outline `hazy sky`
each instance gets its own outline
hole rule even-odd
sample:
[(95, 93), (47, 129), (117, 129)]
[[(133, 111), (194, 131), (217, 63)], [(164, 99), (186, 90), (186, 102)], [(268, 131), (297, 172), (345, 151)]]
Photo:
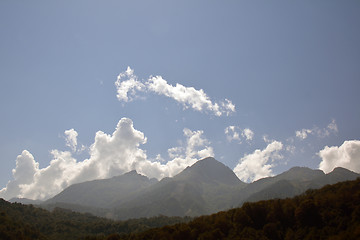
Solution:
[(245, 182), (280, 173), (294, 166), (305, 166), (330, 171), (336, 166), (343, 166), (355, 171), (360, 171), (360, 23), (360, 1), (88, 1), (16, 1), (0, 0), (0, 114), (0, 172), (0, 197), (19, 196), (33, 198), (48, 198), (70, 184), (95, 178), (107, 178), (134, 169), (151, 177), (172, 176), (185, 167), (210, 154), (231, 168)]

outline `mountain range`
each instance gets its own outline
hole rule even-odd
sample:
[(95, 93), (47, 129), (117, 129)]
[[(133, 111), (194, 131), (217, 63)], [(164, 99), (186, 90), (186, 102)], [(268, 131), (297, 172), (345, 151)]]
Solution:
[[(40, 204), (41, 207), (48, 209), (59, 207), (80, 212), (88, 212), (98, 216), (122, 220), (132, 218), (149, 217), (162, 215), (169, 216), (196, 216), (210, 214), (231, 208), (240, 206), (245, 202), (251, 202), (276, 198), (287, 198), (300, 194), (311, 188), (316, 189), (325, 185), (358, 178), (360, 175), (343, 168), (336, 168), (331, 172), (326, 174), (320, 170), (314, 170), (304, 167), (295, 167), (277, 176), (264, 178), (251, 183), (245, 183), (239, 180), (232, 170), (213, 158), (209, 157), (199, 161), (187, 168), (172, 178), (165, 178), (160, 181), (148, 178), (133, 171), (114, 178), (90, 181), (76, 184), (70, 186), (54, 197)], [(33, 203), (22, 199), (11, 199), (14, 202)]]

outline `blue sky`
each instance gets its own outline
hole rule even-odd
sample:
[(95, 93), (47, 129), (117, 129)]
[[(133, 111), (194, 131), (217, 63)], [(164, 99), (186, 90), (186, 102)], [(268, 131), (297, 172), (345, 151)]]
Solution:
[[(120, 156), (125, 159), (137, 156), (146, 161), (159, 163), (162, 175), (152, 172), (155, 177), (175, 174), (177, 170), (165, 168), (167, 162), (177, 159), (180, 168), (209, 153), (228, 166), (247, 182), (261, 177), (280, 173), (294, 166), (306, 166), (317, 169), (321, 162), (323, 170), (336, 166), (343, 166), (355, 171), (360, 171), (359, 123), (360, 117), (360, 27), (360, 2), (354, 1), (120, 1), (0, 1), (0, 83), (0, 132), (1, 173), (0, 188), (6, 188), (9, 181), (31, 185), (41, 185), (41, 172), (61, 155), (63, 159), (75, 159), (69, 168), (77, 168), (72, 179), (53, 181), (61, 183), (57, 190), (77, 181), (120, 174), (136, 165), (115, 160), (116, 164), (125, 165), (112, 173), (107, 171), (93, 175), (76, 175), (83, 169), (74, 162), (99, 161), (97, 151), (103, 154), (104, 146), (95, 144), (95, 134), (100, 131), (112, 136), (119, 121), (135, 134), (130, 156)], [(143, 88), (128, 93), (132, 100), (127, 102), (117, 97), (118, 89), (115, 84), (120, 73), (125, 73), (129, 66), (136, 82), (143, 84)], [(201, 99), (193, 98), (199, 105), (198, 110), (186, 100), (179, 100), (181, 94), (201, 92), (207, 101), (220, 105), (229, 99), (236, 109), (218, 116)], [(153, 90), (149, 79), (159, 76), (166, 81), (162, 90)], [(29, 194), (25, 194), (18, 189), (12, 194), (36, 198), (45, 198), (49, 196)], [(26, 180), (16, 180), (20, 173), (27, 174), (33, 166), (34, 170)], [(146, 171), (144, 167), (137, 170), (145, 175)], [(127, 81), (131, 77), (125, 76), (121, 81)], [(172, 95), (164, 89), (173, 89)], [(115, 154), (108, 159), (118, 158)], [(176, 84), (183, 87), (181, 92)]]

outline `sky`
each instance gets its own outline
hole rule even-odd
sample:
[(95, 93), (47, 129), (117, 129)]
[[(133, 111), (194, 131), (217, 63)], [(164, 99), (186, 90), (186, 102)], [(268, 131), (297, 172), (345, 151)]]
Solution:
[(175, 175), (186, 167), (207, 156), (212, 156), (233, 170), (242, 181), (251, 182), (261, 178), (278, 174), (295, 166), (303, 166), (328, 172), (340, 166), (360, 173), (360, 1), (171, 1), (68, 1), (16, 1), (0, 0), (0, 133), (0, 198), (24, 197), (34, 199), (48, 199), (73, 183), (119, 175), (132, 170), (147, 176), (159, 179)]

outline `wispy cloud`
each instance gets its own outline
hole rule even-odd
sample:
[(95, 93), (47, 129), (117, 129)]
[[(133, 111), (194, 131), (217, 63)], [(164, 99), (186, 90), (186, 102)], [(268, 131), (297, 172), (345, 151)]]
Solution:
[[(107, 178), (125, 173), (132, 170), (136, 170), (142, 174), (160, 179), (169, 176), (174, 176), (188, 166), (205, 157), (214, 155), (210, 143), (203, 135), (203, 131), (193, 131), (189, 129), (184, 129), (184, 133), (185, 141), (184, 145), (170, 149), (171, 160), (165, 163), (159, 154), (154, 160), (149, 159), (145, 151), (141, 149), (141, 145), (145, 144), (147, 140), (142, 132), (134, 128), (132, 120), (127, 118), (122, 118), (118, 123), (115, 131), (111, 134), (107, 134), (101, 131), (97, 132), (93, 143), (90, 148), (90, 157), (82, 161), (78, 161), (73, 157), (71, 152), (67, 151), (52, 150), (51, 153), (53, 158), (48, 166), (43, 168), (39, 168), (39, 164), (30, 152), (25, 150), (16, 158), (16, 166), (13, 170), (13, 179), (8, 182), (7, 186), (0, 191), (0, 197), (7, 199), (14, 197), (24, 197), (32, 199), (46, 199), (58, 193), (66, 187), (72, 184), (95, 179)], [(76, 145), (76, 131), (70, 129), (67, 134), (66, 144), (73, 149)]]
[(168, 97), (173, 99), (182, 105), (184, 109), (191, 108), (194, 110), (201, 112), (209, 112), (217, 116), (225, 115), (229, 115), (235, 111), (235, 105), (228, 99), (218, 102), (213, 102), (203, 89), (198, 90), (192, 87), (187, 87), (178, 83), (174, 86), (170, 84), (160, 76), (150, 76), (148, 80), (144, 81), (140, 81), (136, 75), (134, 75), (134, 71), (129, 66), (125, 72), (120, 73), (115, 83), (117, 90), (117, 97), (119, 101), (127, 102), (131, 101), (138, 96), (139, 93), (144, 92), (150, 92)]
[(295, 133), (296, 137), (302, 140), (306, 139), (309, 135), (313, 135), (319, 137), (326, 137), (333, 133), (337, 133), (338, 131), (337, 125), (335, 119), (333, 119), (328, 125), (327, 127), (323, 128), (322, 129), (316, 126), (310, 129), (305, 129), (297, 130)]

